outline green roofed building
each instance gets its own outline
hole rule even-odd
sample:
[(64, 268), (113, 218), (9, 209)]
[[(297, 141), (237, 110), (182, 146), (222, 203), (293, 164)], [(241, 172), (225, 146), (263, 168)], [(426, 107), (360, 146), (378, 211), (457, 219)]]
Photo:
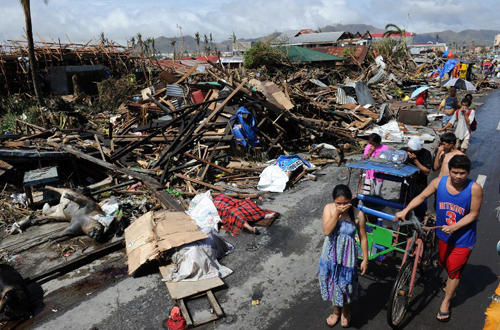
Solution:
[(292, 62), (301, 63), (324, 62), (330, 62), (334, 63), (337, 62), (344, 61), (344, 58), (332, 55), (302, 47), (298, 46), (276, 46), (276, 49), (280, 51), (283, 55), (289, 57)]

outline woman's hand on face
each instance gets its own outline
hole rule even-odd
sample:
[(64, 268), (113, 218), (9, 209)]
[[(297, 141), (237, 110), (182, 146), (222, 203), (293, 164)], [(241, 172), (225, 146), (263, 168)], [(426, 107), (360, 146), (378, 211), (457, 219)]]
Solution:
[(345, 204), (339, 205), (340, 204), (335, 204), (335, 209), (336, 213), (340, 214), (348, 210), (352, 205), (351, 203), (347, 203), (349, 204)]
[(366, 272), (368, 268), (368, 260), (364, 259), (366, 260), (363, 260), (360, 267), (361, 269), (361, 275), (364, 275)]

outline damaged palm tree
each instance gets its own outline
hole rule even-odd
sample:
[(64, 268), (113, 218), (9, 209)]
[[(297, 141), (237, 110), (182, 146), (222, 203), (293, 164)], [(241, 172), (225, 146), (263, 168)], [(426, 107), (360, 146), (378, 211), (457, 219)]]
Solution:
[[(30, 69), (32, 75), (34, 90), (40, 106), (44, 106), (45, 105), (40, 86), (38, 75), (37, 65), (36, 60), (34, 49), (34, 45), (33, 36), (31, 16), (30, 4), (30, 0), (20, 0), (20, 4), (22, 5), (25, 16), (27, 40), (28, 40), (28, 54)], [(43, 0), (47, 4), (49, 0)]]

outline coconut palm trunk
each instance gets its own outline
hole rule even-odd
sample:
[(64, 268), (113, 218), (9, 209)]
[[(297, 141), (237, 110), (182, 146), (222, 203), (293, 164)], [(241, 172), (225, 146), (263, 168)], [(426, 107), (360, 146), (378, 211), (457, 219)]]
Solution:
[(35, 94), (40, 105), (40, 106), (44, 106), (45, 104), (40, 86), (38, 74), (37, 64), (35, 54), (33, 37), (31, 17), (30, 4), (30, 0), (20, 0), (20, 4), (22, 5), (25, 16), (26, 30), (27, 37), (28, 43), (28, 53), (29, 63)]

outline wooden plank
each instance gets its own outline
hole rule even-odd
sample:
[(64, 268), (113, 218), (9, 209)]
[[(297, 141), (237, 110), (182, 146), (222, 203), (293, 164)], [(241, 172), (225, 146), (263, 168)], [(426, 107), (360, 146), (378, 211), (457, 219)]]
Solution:
[(204, 159), (191, 154), (187, 152), (185, 152), (184, 155), (202, 162), (218, 169), (222, 171), (227, 173), (231, 174), (235, 173), (232, 170), (225, 168), (214, 163), (208, 161)]
[(196, 134), (208, 123), (215, 117), (232, 98), (244, 85), (247, 81), (243, 81), (240, 85), (238, 85), (228, 97), (219, 105), (218, 105), (216, 109), (210, 113), (210, 115), (206, 118), (202, 124), (198, 126), (196, 130), (195, 129), (194, 134)]
[[(195, 295), (224, 285), (224, 283), (218, 276), (213, 278), (197, 281), (166, 282), (165, 283), (172, 299), (176, 300), (181, 299)], [(159, 267), (162, 277), (166, 277), (170, 273), (170, 269), (171, 265), (164, 266)]]
[(49, 142), (44, 143), (48, 145), (57, 149), (61, 149), (80, 158), (84, 159), (108, 169), (114, 171), (125, 174), (142, 182), (155, 196), (162, 203), (164, 207), (180, 211), (184, 211), (183, 207), (171, 196), (167, 193), (158, 189), (162, 188), (159, 183), (153, 178), (143, 174), (137, 173), (128, 169), (122, 168), (86, 154), (71, 147), (60, 144)]
[(190, 316), (184, 301), (185, 300), (181, 299), (178, 301), (183, 317), (185, 318), (187, 327), (189, 327), (193, 326), (193, 322)]
[(174, 174), (178, 177), (184, 180), (190, 181), (209, 188), (215, 190), (223, 192), (225, 189), (218, 186), (213, 185), (200, 180), (194, 179), (195, 178), (190, 178), (184, 175), (180, 174)]
[(13, 166), (4, 161), (0, 160), (0, 176), (2, 175), (7, 171), (13, 168)]
[(207, 291), (207, 296), (210, 303), (214, 311), (218, 317), (220, 317), (224, 314), (219, 304), (216, 299), (216, 298), (211, 290)]
[(196, 64), (188, 70), (185, 75), (178, 80), (175, 84), (179, 84), (180, 83), (190, 76), (197, 68), (198, 64)]

